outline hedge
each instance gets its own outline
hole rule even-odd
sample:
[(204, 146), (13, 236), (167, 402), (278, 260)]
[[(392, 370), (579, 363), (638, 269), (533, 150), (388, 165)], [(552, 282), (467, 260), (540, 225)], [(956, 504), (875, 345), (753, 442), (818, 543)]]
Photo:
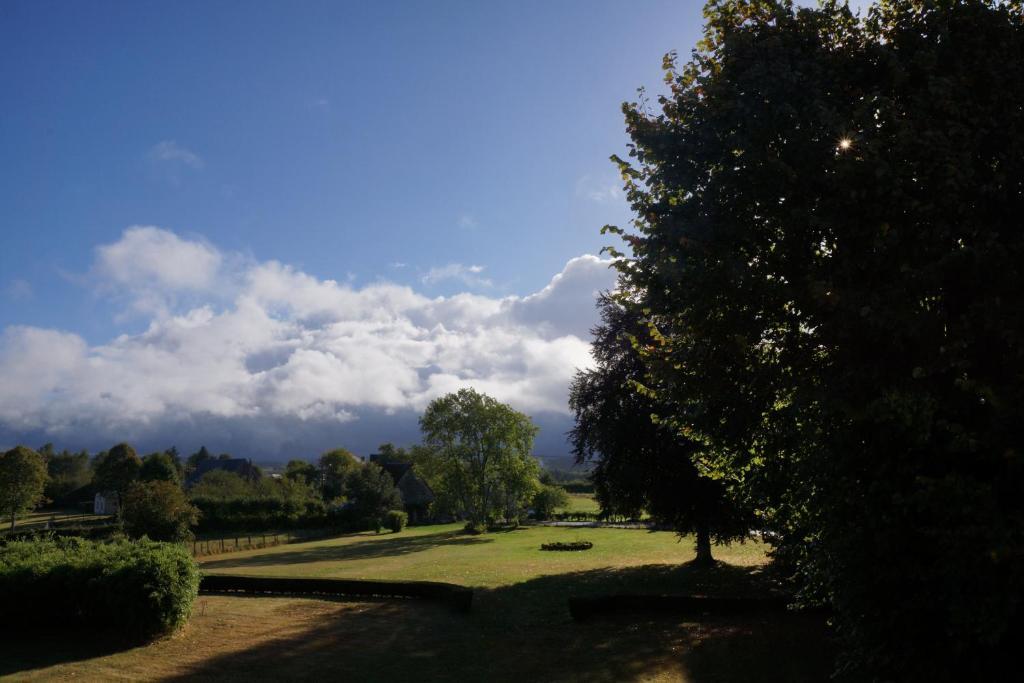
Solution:
[(0, 548), (0, 601), (4, 614), (1, 628), (16, 630), (26, 626), (73, 626), (118, 631), (132, 638), (149, 638), (172, 632), (189, 618), (199, 585), (199, 571), (195, 562), (183, 546), (146, 540), (99, 543), (77, 538), (42, 538), (34, 540), (13, 541)]
[(200, 510), (200, 518), (197, 533), (233, 531), (258, 531), (268, 529), (314, 528), (327, 526), (333, 521), (328, 516), (325, 506), (321, 501), (300, 501), (271, 498), (258, 498), (250, 497), (225, 500), (196, 497), (191, 502)]
[(447, 603), (459, 611), (469, 611), (472, 605), (473, 590), (463, 586), (438, 582), (414, 581), (387, 581), (319, 578), (279, 577), (261, 577), (215, 574), (209, 574), (202, 578), (201, 589), (205, 592), (241, 592), (253, 594), (322, 595), (380, 598), (415, 598), (435, 600)]

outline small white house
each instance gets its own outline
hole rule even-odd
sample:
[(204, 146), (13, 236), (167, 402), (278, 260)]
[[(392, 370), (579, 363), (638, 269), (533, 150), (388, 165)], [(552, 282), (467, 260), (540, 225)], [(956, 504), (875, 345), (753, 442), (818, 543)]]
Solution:
[(99, 515), (116, 515), (118, 511), (118, 499), (116, 493), (112, 492), (97, 492), (94, 497), (94, 506), (93, 513)]

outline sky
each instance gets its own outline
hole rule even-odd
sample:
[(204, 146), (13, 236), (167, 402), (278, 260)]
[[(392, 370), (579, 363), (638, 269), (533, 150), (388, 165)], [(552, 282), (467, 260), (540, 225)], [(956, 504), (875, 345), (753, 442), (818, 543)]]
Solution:
[(311, 456), (339, 444), (364, 455), (384, 440), (406, 445), (418, 439), (416, 418), (432, 397), (472, 385), (531, 415), (541, 428), (535, 451), (552, 457), (567, 454), (567, 388), (575, 369), (590, 367), (589, 328), (595, 323), (594, 296), (615, 283), (602, 248), (601, 225), (628, 223), (630, 213), (609, 155), (627, 153), (620, 103), (635, 98), (637, 87), (661, 90), (661, 56), (673, 49), (686, 56), (701, 34), (700, 0), (516, 2), (52, 2), (33, 0), (0, 2), (0, 313), (0, 447), (23, 443), (96, 450), (126, 439), (144, 451), (175, 445), (184, 453), (200, 446), (260, 460)]

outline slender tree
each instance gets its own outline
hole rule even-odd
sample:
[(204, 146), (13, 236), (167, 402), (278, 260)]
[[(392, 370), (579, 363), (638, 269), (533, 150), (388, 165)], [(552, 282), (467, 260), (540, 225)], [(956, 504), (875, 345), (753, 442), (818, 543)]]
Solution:
[(23, 446), (18, 446), (0, 455), (0, 507), (10, 520), (10, 530), (14, 531), (17, 515), (33, 508), (42, 500), (47, 476), (46, 463), (39, 453)]
[(142, 463), (134, 449), (128, 443), (120, 443), (111, 448), (97, 466), (94, 475), (94, 480), (99, 490), (113, 492), (118, 502), (118, 514), (121, 514), (121, 499), (131, 483), (138, 478)]

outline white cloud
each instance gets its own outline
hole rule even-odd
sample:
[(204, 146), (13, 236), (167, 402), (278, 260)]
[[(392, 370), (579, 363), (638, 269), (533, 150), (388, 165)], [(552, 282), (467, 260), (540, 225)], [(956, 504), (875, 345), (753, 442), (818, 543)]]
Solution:
[(119, 297), (128, 300), (132, 309), (140, 312), (166, 314), (182, 296), (207, 293), (216, 288), (222, 276), (223, 257), (217, 249), (205, 242), (182, 239), (173, 232), (151, 226), (134, 226), (125, 230), (118, 242), (97, 247), (91, 275), (102, 293), (116, 292)]
[[(575, 257), (544, 289), (529, 296), (497, 298), (464, 293), (449, 297), (427, 297), (410, 288), (384, 282), (358, 288), (331, 280), (322, 280), (277, 261), (248, 262), (222, 254), (210, 244), (151, 227), (127, 229), (118, 242), (98, 248), (92, 275), (108, 287), (125, 287), (140, 301), (161, 300), (163, 308), (153, 308), (147, 330), (91, 346), (74, 333), (30, 327), (8, 327), (0, 338), (0, 428), (72, 435), (82, 431), (128, 434), (169, 424), (236, 424), (259, 425), (261, 442), (289, 443), (287, 431), (302, 423), (314, 430), (324, 425), (352, 424), (364, 415), (421, 410), (433, 397), (470, 385), (529, 413), (567, 413), (567, 388), (575, 369), (592, 363), (587, 329), (595, 322), (594, 295), (615, 283), (608, 261), (592, 256)], [(459, 266), (454, 271), (478, 277), (483, 268)], [(135, 288), (135, 281), (149, 282), (149, 288)], [(188, 293), (187, 305), (178, 295)]]
[(479, 226), (478, 222), (474, 216), (470, 214), (461, 214), (457, 222), (459, 227), (465, 229), (474, 229)]
[(465, 265), (457, 263), (451, 263), (444, 266), (431, 268), (421, 279), (424, 284), (430, 285), (447, 280), (457, 280), (468, 286), (475, 287), (492, 287), (492, 282), (488, 279), (481, 276), (485, 267), (478, 265)]
[(179, 163), (199, 170), (205, 166), (204, 160), (196, 153), (170, 140), (166, 140), (158, 143), (150, 149), (150, 158), (155, 161), (162, 162)]

